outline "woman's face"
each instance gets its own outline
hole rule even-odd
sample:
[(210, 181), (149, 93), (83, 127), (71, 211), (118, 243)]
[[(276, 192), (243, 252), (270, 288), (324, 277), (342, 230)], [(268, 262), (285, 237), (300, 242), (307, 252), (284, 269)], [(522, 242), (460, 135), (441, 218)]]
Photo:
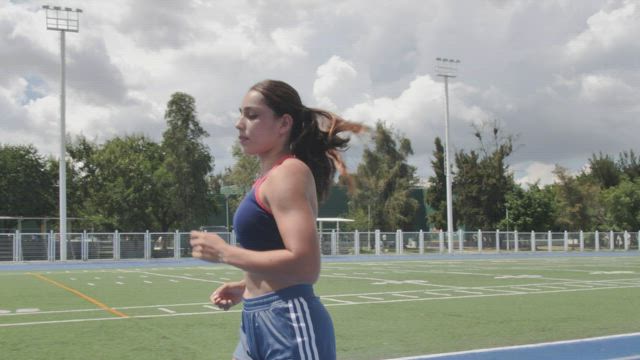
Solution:
[(240, 115), (235, 127), (239, 130), (239, 141), (246, 154), (255, 155), (263, 154), (271, 151), (277, 146), (283, 144), (283, 140), (286, 135), (286, 127), (283, 120), (284, 116), (278, 117), (265, 103), (263, 95), (256, 91), (250, 90), (243, 99), (240, 109)]

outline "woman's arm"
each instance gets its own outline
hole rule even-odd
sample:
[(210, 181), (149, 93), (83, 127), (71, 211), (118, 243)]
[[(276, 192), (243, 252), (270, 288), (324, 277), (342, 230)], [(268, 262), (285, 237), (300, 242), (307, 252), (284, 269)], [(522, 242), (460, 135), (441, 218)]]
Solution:
[(192, 232), (193, 256), (212, 261), (220, 261), (249, 272), (275, 276), (305, 283), (313, 283), (318, 279), (320, 268), (320, 252), (316, 229), (317, 201), (313, 177), (307, 166), (300, 160), (285, 162), (272, 172), (261, 187), (264, 202), (272, 211), (286, 249), (267, 251), (254, 251), (228, 245), (215, 234)]

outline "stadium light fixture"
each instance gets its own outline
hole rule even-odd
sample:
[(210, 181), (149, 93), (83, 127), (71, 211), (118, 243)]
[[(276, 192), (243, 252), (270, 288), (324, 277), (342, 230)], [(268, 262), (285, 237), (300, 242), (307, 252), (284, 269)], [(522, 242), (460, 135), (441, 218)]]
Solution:
[(59, 191), (60, 245), (60, 260), (67, 260), (67, 227), (66, 194), (66, 132), (65, 127), (66, 105), (65, 101), (66, 95), (65, 62), (65, 32), (79, 32), (79, 17), (83, 10), (65, 7), (45, 5), (41, 8), (45, 9), (46, 15), (46, 25), (48, 30), (59, 31), (60, 35), (61, 71), (60, 113), (60, 149), (59, 172)]
[(444, 79), (444, 84), (445, 100), (444, 104), (445, 122), (445, 162), (446, 184), (447, 216), (447, 226), (448, 248), (449, 253), (453, 253), (453, 221), (452, 188), (449, 143), (449, 106), (448, 83), (449, 78), (453, 78), (457, 76), (457, 70), (461, 60), (455, 59), (442, 58), (438, 57), (436, 60), (436, 74)]

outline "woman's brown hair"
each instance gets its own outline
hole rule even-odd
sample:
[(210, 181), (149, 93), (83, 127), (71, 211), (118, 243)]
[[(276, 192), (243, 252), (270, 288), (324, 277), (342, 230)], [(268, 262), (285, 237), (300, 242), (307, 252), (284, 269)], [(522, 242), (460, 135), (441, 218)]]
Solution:
[(333, 178), (337, 169), (344, 176), (348, 178), (346, 167), (340, 153), (348, 148), (349, 137), (337, 136), (346, 132), (361, 133), (367, 128), (363, 125), (350, 122), (331, 112), (319, 109), (304, 106), (298, 93), (293, 87), (284, 82), (276, 80), (264, 80), (252, 86), (250, 90), (258, 91), (264, 97), (266, 105), (278, 116), (288, 114), (294, 119), (289, 141), (290, 151), (311, 169), (316, 185), (317, 196), (321, 200), (326, 199)]

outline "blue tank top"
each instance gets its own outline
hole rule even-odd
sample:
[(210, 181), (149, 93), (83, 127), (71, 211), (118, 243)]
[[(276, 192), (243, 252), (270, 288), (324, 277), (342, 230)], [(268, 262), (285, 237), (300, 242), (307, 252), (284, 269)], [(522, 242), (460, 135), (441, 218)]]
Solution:
[(263, 176), (255, 182), (251, 190), (245, 197), (239, 205), (234, 215), (233, 222), (236, 239), (241, 246), (246, 249), (260, 251), (272, 250), (285, 248), (274, 217), (260, 201), (259, 196), (260, 187), (270, 171), (292, 156), (287, 156), (276, 163), (276, 165)]

